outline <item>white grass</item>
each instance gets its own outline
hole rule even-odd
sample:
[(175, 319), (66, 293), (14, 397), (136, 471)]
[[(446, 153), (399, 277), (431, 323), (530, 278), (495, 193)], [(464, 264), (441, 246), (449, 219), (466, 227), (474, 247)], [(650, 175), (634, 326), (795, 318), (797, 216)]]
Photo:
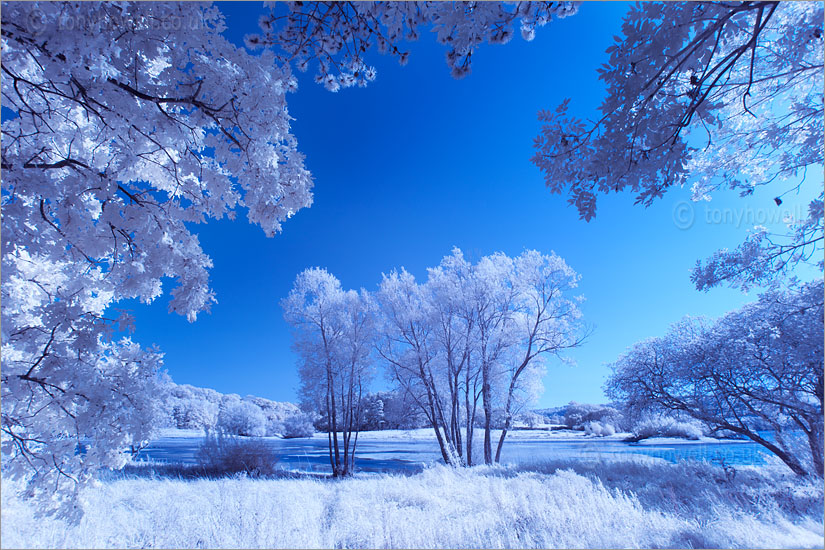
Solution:
[(415, 476), (367, 475), (342, 481), (324, 480), (267, 480), (233, 479), (192, 481), (133, 479), (108, 482), (90, 490), (86, 496), (87, 514), (78, 526), (68, 526), (54, 519), (36, 519), (28, 505), (14, 495), (15, 484), (4, 481), (2, 488), (2, 547), (145, 548), (314, 548), (319, 547), (400, 548), (705, 547), (798, 548), (823, 546), (822, 488), (820, 483), (806, 483), (772, 468), (743, 468), (729, 481), (720, 469), (700, 464), (671, 464), (651, 459), (609, 462), (561, 462), (515, 468), (478, 468), (459, 470), (438, 466)]

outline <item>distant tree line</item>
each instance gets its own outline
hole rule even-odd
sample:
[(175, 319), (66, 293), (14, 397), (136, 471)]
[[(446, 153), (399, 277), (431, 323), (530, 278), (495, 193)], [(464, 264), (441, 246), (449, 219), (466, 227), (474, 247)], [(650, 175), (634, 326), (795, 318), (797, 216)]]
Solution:
[(166, 423), (172, 427), (183, 429), (202, 429), (206, 431), (215, 430), (227, 435), (251, 436), (255, 437), (270, 436), (297, 437), (308, 437), (314, 433), (311, 415), (303, 411), (296, 405), (286, 402), (277, 402), (254, 396), (241, 397), (236, 394), (223, 394), (212, 389), (192, 386), (172, 384), (169, 390), (169, 398), (166, 404)]

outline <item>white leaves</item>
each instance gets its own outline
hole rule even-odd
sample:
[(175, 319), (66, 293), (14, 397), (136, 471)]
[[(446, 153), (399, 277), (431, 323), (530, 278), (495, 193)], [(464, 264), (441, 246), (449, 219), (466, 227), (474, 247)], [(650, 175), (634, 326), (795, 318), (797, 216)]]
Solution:
[[(212, 263), (187, 225), (229, 215), (240, 205), (247, 206), (249, 219), (273, 235), (287, 218), (311, 203), (311, 179), (290, 130), (284, 93), (296, 86), (288, 68), (278, 67), (270, 51), (254, 58), (222, 38), (223, 22), (218, 9), (203, 4), (95, 3), (12, 4), (2, 13), (3, 105), (18, 115), (3, 120), (2, 310), (4, 438), (36, 437), (40, 446), (3, 445), (21, 474), (33, 453), (40, 461), (38, 483), (84, 478), (97, 468), (122, 464), (122, 446), (152, 426), (148, 411), (161, 357), (128, 341), (110, 342), (116, 320), (107, 314), (120, 299), (137, 298), (148, 303), (161, 295), (163, 278), (177, 279), (168, 308), (192, 320), (216, 301), (207, 276)], [(77, 454), (67, 437), (89, 442), (90, 451)]]
[[(596, 215), (597, 195), (628, 190), (636, 194), (636, 202), (648, 206), (673, 186), (691, 185), (693, 200), (709, 200), (713, 191), (727, 187), (749, 196), (757, 186), (784, 181), (813, 167), (820, 175), (823, 162), (823, 75), (822, 4), (789, 2), (774, 4), (754, 4), (644, 3), (632, 8), (625, 19), (622, 36), (608, 50), (610, 61), (598, 72), (607, 85), (607, 95), (601, 106), (602, 118), (592, 125), (568, 114), (567, 101), (553, 112), (540, 112), (541, 127), (532, 161), (544, 173), (546, 185), (554, 193), (566, 193), (585, 221)], [(766, 283), (822, 252), (822, 223), (807, 223), (783, 236), (752, 235), (735, 252), (720, 252), (695, 269), (692, 280), (702, 290), (725, 281), (740, 287)]]
[(823, 270), (823, 195), (809, 203), (808, 216), (805, 220), (788, 220), (789, 232), (785, 235), (776, 235), (769, 233), (765, 227), (759, 226), (754, 227), (746, 239), (733, 252), (726, 249), (719, 250), (703, 262), (698, 261), (691, 275), (691, 280), (698, 290), (707, 290), (723, 283), (746, 290), (753, 286), (766, 285), (790, 278), (792, 268), (799, 264), (813, 261), (818, 269)]
[[(635, 412), (646, 410), (683, 411), (715, 430), (730, 430), (749, 437), (777, 455), (797, 473), (823, 474), (822, 449), (823, 420), (822, 389), (823, 349), (823, 287), (822, 280), (784, 290), (771, 290), (760, 296), (758, 301), (731, 312), (716, 321), (686, 318), (673, 326), (665, 336), (638, 343), (617, 361), (607, 385), (608, 395), (621, 399)], [(809, 439), (807, 449), (801, 451), (786, 445), (782, 436), (805, 431)], [(764, 438), (765, 430), (772, 432), (772, 437)]]
[[(536, 144), (537, 154), (532, 160), (545, 174), (547, 185), (555, 192), (568, 191), (583, 218), (589, 219), (595, 214), (596, 194), (628, 189), (637, 194), (637, 202), (648, 205), (668, 188), (694, 181), (701, 181), (702, 197), (717, 187), (748, 188), (792, 175), (806, 166), (822, 163), (822, 46), (811, 47), (811, 29), (821, 27), (822, 5), (789, 3), (770, 6), (751, 5), (735, 7), (712, 4), (647, 3), (631, 9), (623, 26), (624, 35), (610, 50), (610, 63), (599, 73), (607, 85), (607, 95), (601, 107), (603, 118), (592, 126), (566, 116), (564, 112), (539, 117), (545, 123)], [(754, 26), (759, 17), (766, 25), (751, 49)], [(801, 35), (792, 42), (787, 35)]]
[(578, 8), (577, 2), (519, 2), (514, 4), (495, 2), (470, 4), (446, 2), (362, 2), (338, 3), (315, 2), (289, 5), (289, 15), (275, 14), (279, 6), (273, 6), (271, 16), (260, 19), (262, 34), (246, 36), (246, 42), (251, 47), (270, 46), (283, 53), (283, 61), (293, 62), (298, 70), (305, 71), (311, 60), (317, 60), (319, 70), (314, 80), (330, 91), (355, 85), (364, 86), (375, 77), (375, 69), (364, 64), (363, 57), (373, 45), (381, 53), (397, 57), (401, 65), (406, 64), (409, 53), (400, 49), (402, 40), (413, 41), (418, 39), (420, 26), (430, 25), (439, 43), (447, 45), (446, 60), (453, 76), (460, 79), (470, 73), (472, 55), (482, 43), (505, 44), (512, 38), (515, 22), (519, 20), (521, 33), (525, 40), (532, 40), (536, 28), (546, 25), (553, 17), (562, 18), (575, 13)]
[[(450, 369), (450, 354), (460, 353), (462, 349), (472, 350), (473, 369), (489, 368), (496, 378), (503, 376), (507, 383), (513, 375), (517, 382), (523, 374), (514, 372), (523, 362), (525, 386), (538, 387), (532, 379), (543, 371), (539, 368), (541, 354), (558, 354), (578, 344), (581, 327), (578, 300), (568, 295), (576, 286), (579, 276), (556, 254), (545, 255), (530, 249), (514, 259), (500, 252), (483, 257), (475, 264), (468, 262), (459, 249), (455, 248), (434, 268), (429, 268), (426, 282), (420, 284), (405, 270), (384, 275), (377, 294), (383, 320), (380, 330), (384, 343), (383, 354), (397, 358), (398, 363), (421, 361), (427, 363), (441, 376)], [(415, 370), (410, 363), (408, 370)]]

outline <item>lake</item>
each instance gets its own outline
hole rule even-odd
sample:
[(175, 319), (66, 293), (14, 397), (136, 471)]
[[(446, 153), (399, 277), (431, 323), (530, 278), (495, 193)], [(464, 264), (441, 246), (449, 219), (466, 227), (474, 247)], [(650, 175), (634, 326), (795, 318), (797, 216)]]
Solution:
[[(631, 443), (615, 438), (573, 437), (531, 437), (527, 434), (519, 434), (505, 442), (502, 452), (502, 463), (523, 464), (552, 459), (595, 459), (606, 460), (623, 455), (643, 455), (661, 458), (671, 462), (687, 459), (701, 460), (732, 465), (751, 465), (764, 463), (762, 447), (750, 441), (724, 440), (710, 440), (694, 441), (661, 439)], [(436, 439), (391, 437), (382, 439), (380, 433), (373, 432), (358, 441), (355, 462), (358, 472), (417, 472), (429, 464), (442, 461)], [(272, 446), (279, 458), (279, 465), (285, 469), (309, 472), (330, 472), (326, 435), (316, 433), (315, 437), (290, 439), (264, 438), (267, 444)], [(172, 435), (158, 438), (139, 453), (138, 460), (167, 463), (194, 464), (202, 438), (194, 435)], [(480, 442), (474, 453), (476, 460), (483, 457)]]

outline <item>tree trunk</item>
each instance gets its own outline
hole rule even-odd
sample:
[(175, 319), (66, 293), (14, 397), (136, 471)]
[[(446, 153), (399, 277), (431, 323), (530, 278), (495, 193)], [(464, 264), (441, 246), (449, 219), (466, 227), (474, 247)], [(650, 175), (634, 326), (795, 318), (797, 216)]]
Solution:
[(505, 409), (505, 423), (501, 434), (498, 443), (495, 458), (495, 463), (500, 463), (501, 450), (508, 431), (511, 424), (511, 419), (512, 415), (511, 412), (513, 395), (515, 390), (515, 386), (518, 375), (520, 374), (522, 369), (520, 368), (511, 380), (508, 390), (508, 394)]
[(438, 444), (445, 464), (450, 465), (452, 462), (452, 458), (449, 453), (446, 446), (439, 427), (437, 422), (435, 420), (431, 420), (431, 424), (435, 432)]
[(811, 428), (807, 435), (811, 452), (812, 462), (814, 469), (814, 473), (820, 478), (825, 475), (823, 461), (823, 428), (820, 422), (821, 419), (814, 418), (812, 422), (810, 422)]
[(341, 468), (340, 452), (337, 434), (337, 417), (334, 390), (331, 393), (331, 403), (332, 407), (331, 416), (331, 423), (330, 428), (332, 436), (334, 457), (333, 477), (340, 477), (342, 473)]
[(326, 399), (327, 424), (328, 438), (328, 450), (330, 465), (334, 476), (336, 467), (333, 452), (333, 443), (332, 439), (333, 435), (332, 428), (332, 420), (331, 393), (328, 388)]
[(459, 378), (460, 372), (454, 370), (454, 375), (452, 381), (452, 387), (450, 388), (451, 408), (451, 428), (453, 432), (452, 439), (459, 458), (463, 462), (463, 451), (461, 429)]
[(485, 464), (492, 464), (491, 429), (492, 406), (491, 399), (491, 389), (487, 369), (483, 370), (482, 391), (482, 402), (485, 414), (484, 433), (484, 456)]
[(473, 431), (473, 423), (475, 415), (475, 406), (473, 406), (471, 415), (470, 400), (470, 392), (469, 377), (468, 375), (466, 381), (465, 398), (466, 420), (466, 432), (465, 436), (466, 440), (466, 462), (467, 466), (472, 466), (472, 453)]
[(766, 448), (779, 458), (796, 474), (801, 476), (805, 476), (809, 474), (797, 459), (774, 444), (755, 433), (749, 430), (737, 429), (730, 430), (746, 436), (752, 440)]

